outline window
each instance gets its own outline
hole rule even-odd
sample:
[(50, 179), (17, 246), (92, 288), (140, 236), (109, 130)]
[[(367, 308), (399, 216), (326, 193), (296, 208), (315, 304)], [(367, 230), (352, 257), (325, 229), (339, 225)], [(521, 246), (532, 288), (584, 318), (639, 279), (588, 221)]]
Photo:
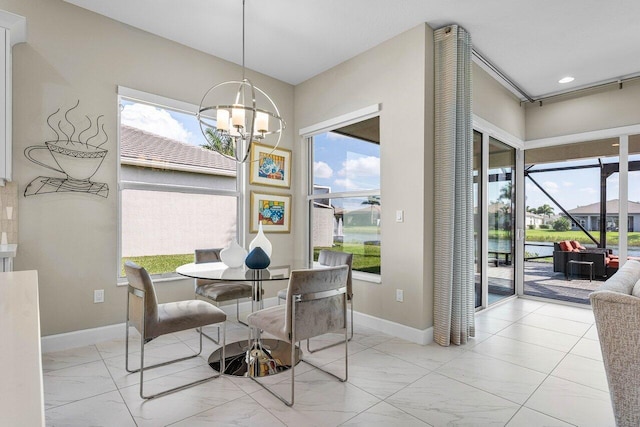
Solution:
[(380, 275), (381, 225), (380, 163), (379, 126), (379, 117), (375, 117), (310, 137), (311, 175), (309, 195), (311, 217), (311, 234), (310, 239), (314, 260), (317, 260), (318, 252), (322, 249), (338, 250), (354, 254), (353, 269), (357, 277), (366, 279), (366, 275), (357, 272)]
[(202, 146), (206, 143), (195, 116), (196, 106), (120, 88), (119, 140), (120, 228), (120, 261), (119, 276), (123, 276), (123, 264), (125, 260), (131, 260), (143, 266), (153, 275), (173, 276), (176, 266), (193, 261), (195, 248), (225, 247), (238, 237), (239, 188), (236, 163)]

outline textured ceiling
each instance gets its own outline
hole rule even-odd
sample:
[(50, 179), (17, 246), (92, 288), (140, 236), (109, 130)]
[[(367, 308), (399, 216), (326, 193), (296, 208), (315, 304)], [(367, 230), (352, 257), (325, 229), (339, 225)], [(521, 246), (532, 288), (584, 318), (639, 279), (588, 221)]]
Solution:
[[(640, 74), (640, 25), (636, 22), (640, 12), (640, 1), (634, 0), (482, 0), (267, 0), (246, 0), (246, 67), (292, 84), (297, 84), (318, 74), (423, 22), (435, 29), (453, 23), (461, 25), (471, 33), (474, 48), (532, 97), (538, 97)], [(241, 60), (242, 0), (65, 0), (70, 3), (86, 8), (130, 25), (239, 64)], [(558, 80), (567, 75), (575, 76), (574, 82), (560, 86)]]

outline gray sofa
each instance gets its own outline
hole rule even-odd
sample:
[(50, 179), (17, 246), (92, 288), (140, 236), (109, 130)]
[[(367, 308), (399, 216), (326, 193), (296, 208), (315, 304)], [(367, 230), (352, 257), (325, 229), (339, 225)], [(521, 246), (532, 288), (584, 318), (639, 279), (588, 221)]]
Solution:
[[(602, 248), (591, 248), (578, 252), (566, 251), (562, 251), (557, 241), (554, 245), (553, 260), (554, 272), (560, 272), (566, 274), (567, 263), (569, 260), (584, 261), (588, 261), (593, 262), (593, 273), (594, 277), (605, 277), (616, 272), (607, 270), (607, 258), (610, 250)], [(590, 272), (589, 267), (585, 265), (578, 265), (572, 269), (572, 274), (578, 274), (584, 277), (588, 277)]]
[(640, 426), (640, 262), (635, 260), (629, 260), (612, 277), (607, 280), (589, 296), (594, 314), (617, 426)]

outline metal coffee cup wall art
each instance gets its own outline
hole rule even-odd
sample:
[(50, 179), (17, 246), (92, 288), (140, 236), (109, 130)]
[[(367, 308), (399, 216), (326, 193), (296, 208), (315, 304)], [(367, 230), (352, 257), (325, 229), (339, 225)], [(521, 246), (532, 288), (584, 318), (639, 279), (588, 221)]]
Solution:
[[(92, 194), (107, 198), (109, 190), (108, 184), (91, 181), (92, 177), (96, 174), (108, 152), (103, 146), (109, 139), (104, 129), (104, 123), (100, 123), (103, 115), (98, 116), (94, 121), (86, 114), (87, 123), (81, 125), (79, 120), (70, 118), (72, 111), (78, 108), (80, 100), (63, 114), (60, 107), (47, 118), (47, 125), (56, 134), (56, 139), (44, 142), (44, 145), (36, 145), (28, 147), (24, 150), (24, 154), (31, 162), (48, 169), (58, 172), (61, 176), (39, 176), (30, 182), (25, 189), (24, 196), (61, 192), (72, 192)], [(78, 128), (84, 129), (77, 133)]]

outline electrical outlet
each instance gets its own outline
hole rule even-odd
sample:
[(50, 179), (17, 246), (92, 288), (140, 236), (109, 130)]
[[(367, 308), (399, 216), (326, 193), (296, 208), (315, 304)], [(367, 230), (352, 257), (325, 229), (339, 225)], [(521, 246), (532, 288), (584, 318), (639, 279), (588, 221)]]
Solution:
[(104, 301), (104, 290), (100, 289), (101, 290), (94, 290), (94, 303), (103, 303)]
[(403, 302), (403, 290), (399, 289), (396, 289), (396, 301), (399, 302)]

